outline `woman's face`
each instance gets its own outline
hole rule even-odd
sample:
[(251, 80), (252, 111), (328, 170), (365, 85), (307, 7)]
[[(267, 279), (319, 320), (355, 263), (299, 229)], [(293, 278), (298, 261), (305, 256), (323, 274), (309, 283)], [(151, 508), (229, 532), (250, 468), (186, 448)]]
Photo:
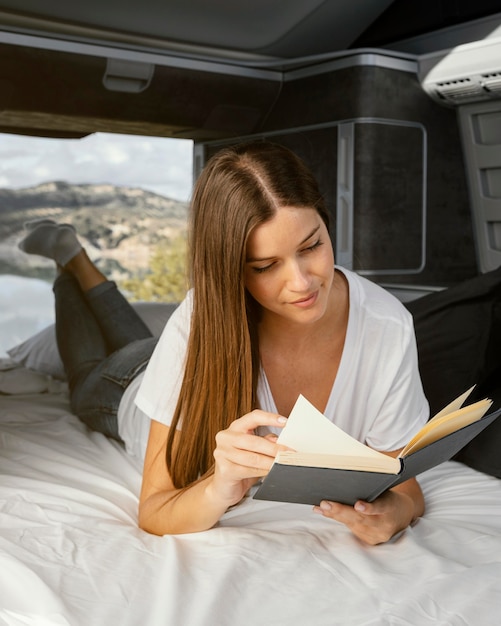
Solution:
[(293, 322), (304, 323), (312, 323), (321, 318), (326, 311), (334, 275), (334, 255), (328, 231), (322, 219), (315, 209), (292, 207), (281, 207), (272, 219), (256, 227), (249, 236), (246, 253), (245, 284), (248, 291), (263, 308), (263, 319), (268, 315), (281, 317)]

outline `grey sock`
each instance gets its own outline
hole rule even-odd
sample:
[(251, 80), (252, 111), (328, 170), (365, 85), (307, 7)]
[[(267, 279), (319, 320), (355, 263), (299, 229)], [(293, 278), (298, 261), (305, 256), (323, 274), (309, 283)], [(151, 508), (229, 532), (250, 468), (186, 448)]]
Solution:
[(58, 225), (53, 223), (43, 223), (36, 226), (17, 246), (26, 253), (39, 255), (53, 260), (59, 265), (64, 266), (75, 256), (79, 253), (82, 247), (72, 226), (65, 224)]

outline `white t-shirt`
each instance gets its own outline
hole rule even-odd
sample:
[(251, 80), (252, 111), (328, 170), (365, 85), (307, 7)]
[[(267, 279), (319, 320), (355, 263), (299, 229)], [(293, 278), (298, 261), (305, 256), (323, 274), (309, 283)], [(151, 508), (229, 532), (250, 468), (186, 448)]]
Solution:
[[(384, 289), (348, 270), (336, 268), (346, 276), (349, 286), (349, 318), (345, 343), (337, 375), (324, 413), (332, 421), (350, 435), (376, 449), (390, 451), (401, 448), (427, 420), (429, 412), (418, 371), (417, 352), (412, 317), (402, 304)], [(149, 361), (136, 397), (136, 406), (150, 418), (169, 426), (172, 420), (182, 380), (192, 309), (191, 291), (170, 318)], [(258, 402), (261, 409), (272, 412), (277, 412), (265, 372), (261, 370), (258, 386)]]
[(131, 456), (135, 457), (142, 463), (144, 460), (149, 433), (151, 419), (139, 409), (135, 403), (135, 399), (142, 382), (144, 375), (144, 371), (132, 380), (125, 390), (120, 402), (117, 415), (118, 428), (119, 434), (124, 442), (126, 450)]

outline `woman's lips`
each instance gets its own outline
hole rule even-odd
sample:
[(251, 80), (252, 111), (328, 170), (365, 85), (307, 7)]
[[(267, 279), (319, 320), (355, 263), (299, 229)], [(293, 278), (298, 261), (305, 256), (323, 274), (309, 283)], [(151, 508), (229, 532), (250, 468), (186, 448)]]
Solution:
[(315, 292), (305, 297), (292, 302), (291, 303), (292, 305), (303, 308), (310, 306), (315, 303), (318, 296), (318, 291)]

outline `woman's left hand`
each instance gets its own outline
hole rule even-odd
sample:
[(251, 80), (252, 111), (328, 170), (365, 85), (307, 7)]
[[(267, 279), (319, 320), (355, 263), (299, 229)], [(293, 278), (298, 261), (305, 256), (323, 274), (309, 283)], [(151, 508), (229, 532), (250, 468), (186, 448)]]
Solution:
[(424, 502), (421, 490), (416, 480), (411, 479), (386, 492), (371, 503), (359, 501), (352, 506), (334, 502), (322, 501), (319, 506), (313, 508), (315, 512), (344, 524), (356, 536), (361, 540), (370, 545), (375, 545), (386, 542), (399, 532), (405, 528), (424, 512)]

